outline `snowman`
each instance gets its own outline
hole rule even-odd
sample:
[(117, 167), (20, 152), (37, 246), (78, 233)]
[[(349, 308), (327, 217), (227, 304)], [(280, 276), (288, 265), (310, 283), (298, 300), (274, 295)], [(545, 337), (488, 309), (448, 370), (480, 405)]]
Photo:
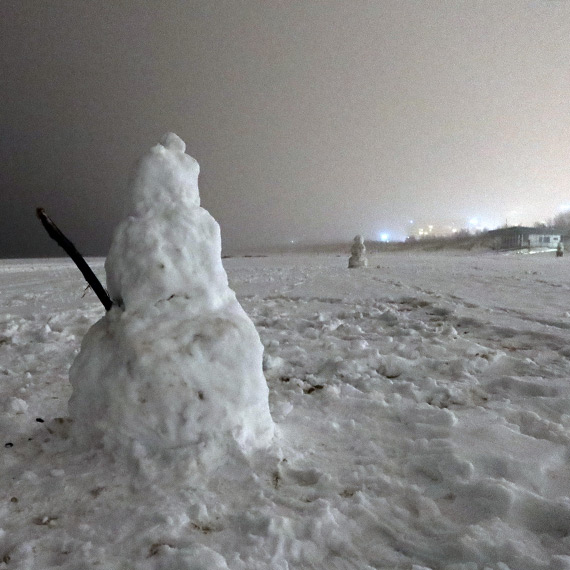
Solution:
[(361, 235), (354, 236), (353, 242), (351, 246), (351, 255), (348, 263), (348, 267), (351, 268), (367, 267), (368, 263), (366, 256), (366, 250), (363, 239)]
[(256, 329), (231, 290), (221, 260), (221, 240), (219, 225), (200, 204), (198, 185), (199, 164), (185, 152), (185, 143), (175, 134), (169, 133), (138, 162), (131, 183), (130, 215), (117, 226), (105, 266), (108, 290), (114, 305), (87, 333), (70, 371), (72, 393), (69, 403), (73, 440), (82, 448), (102, 447), (116, 455), (151, 457), (181, 451), (197, 456), (208, 450), (224, 450), (230, 444), (247, 454), (270, 444), (275, 429), (268, 406), (268, 387), (262, 371), (263, 347)]

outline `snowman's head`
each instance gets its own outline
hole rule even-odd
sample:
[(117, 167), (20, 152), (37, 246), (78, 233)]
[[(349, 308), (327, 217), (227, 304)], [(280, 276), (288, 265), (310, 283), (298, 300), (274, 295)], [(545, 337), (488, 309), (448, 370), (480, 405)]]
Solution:
[(177, 210), (187, 207), (198, 207), (200, 203), (198, 186), (199, 164), (195, 159), (185, 153), (186, 146), (183, 140), (174, 133), (167, 133), (162, 138), (159, 144), (153, 147), (137, 163), (131, 185), (133, 206), (135, 215), (141, 215), (150, 210)]

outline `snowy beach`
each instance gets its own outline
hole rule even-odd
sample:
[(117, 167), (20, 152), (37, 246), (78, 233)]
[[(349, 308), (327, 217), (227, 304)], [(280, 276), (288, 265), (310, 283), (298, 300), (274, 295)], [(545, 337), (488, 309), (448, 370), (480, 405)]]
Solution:
[[(551, 570), (570, 568), (570, 474), (567, 467), (570, 436), (570, 261), (549, 255), (459, 255), (447, 254), (371, 254), (368, 268), (347, 269), (347, 256), (295, 255), (224, 259), (230, 285), (258, 330), (265, 349), (264, 365), (276, 435), (272, 446), (247, 458), (239, 457), (204, 480), (172, 468), (150, 483), (134, 465), (95, 448), (79, 452), (71, 446), (67, 405), (71, 390), (67, 374), (85, 333), (105, 312), (68, 260), (5, 260), (0, 262), (0, 307), (1, 436), (0, 568), (38, 570), (61, 569), (206, 570), (318, 569)], [(103, 260), (90, 261), (103, 280)]]

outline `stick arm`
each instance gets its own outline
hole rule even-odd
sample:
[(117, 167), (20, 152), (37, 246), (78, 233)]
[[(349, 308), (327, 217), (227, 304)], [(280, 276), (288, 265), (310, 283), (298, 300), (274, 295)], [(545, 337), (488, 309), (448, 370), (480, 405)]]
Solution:
[(106, 290), (101, 283), (90, 267), (71, 241), (66, 237), (46, 213), (43, 208), (36, 208), (36, 214), (50, 237), (56, 241), (59, 246), (63, 248), (68, 255), (74, 262), (105, 308), (107, 312), (114, 305)]

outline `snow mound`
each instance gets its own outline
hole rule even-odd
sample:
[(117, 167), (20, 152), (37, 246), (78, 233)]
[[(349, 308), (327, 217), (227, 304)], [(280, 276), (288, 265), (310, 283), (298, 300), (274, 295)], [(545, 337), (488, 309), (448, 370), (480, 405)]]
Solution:
[(147, 457), (174, 450), (185, 450), (195, 457), (206, 450), (209, 457), (236, 444), (244, 452), (267, 446), (273, 435), (273, 424), (268, 407), (268, 389), (262, 370), (263, 348), (256, 329), (231, 290), (221, 260), (221, 242), (219, 226), (207, 211), (200, 207), (197, 181), (199, 170), (198, 162), (184, 153), (186, 143), (170, 132), (139, 161), (132, 183), (132, 214), (117, 227), (105, 266), (109, 291), (115, 306), (88, 331), (70, 371), (73, 392), (69, 402), (73, 438), (79, 445), (87, 448), (101, 444), (112, 453)]

